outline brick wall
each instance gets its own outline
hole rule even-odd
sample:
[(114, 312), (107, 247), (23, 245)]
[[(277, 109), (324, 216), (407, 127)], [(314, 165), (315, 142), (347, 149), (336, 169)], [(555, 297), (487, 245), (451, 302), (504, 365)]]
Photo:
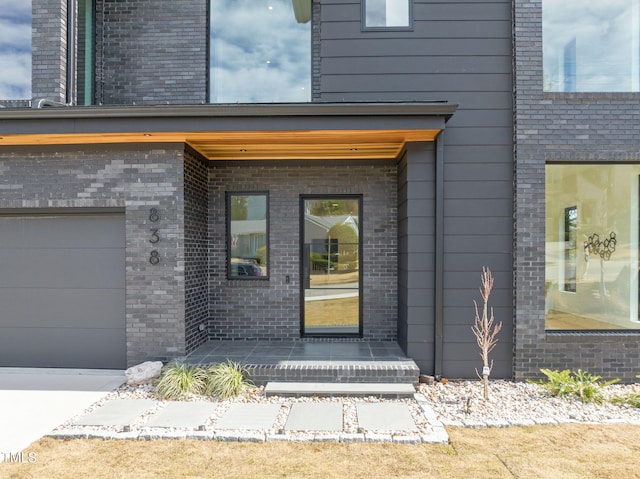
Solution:
[(32, 27), (32, 98), (44, 98), (59, 102), (66, 102), (67, 30), (67, 0), (33, 0)]
[[(300, 215), (299, 206), (301, 194), (363, 194), (362, 224), (363, 232), (363, 312), (364, 338), (374, 340), (396, 340), (397, 318), (397, 205), (396, 164), (376, 164), (295, 162), (289, 163), (250, 164), (217, 163), (210, 171), (210, 202), (209, 223), (210, 245), (210, 292), (211, 302), (209, 334), (212, 339), (275, 339), (296, 338), (300, 336)], [(270, 277), (268, 281), (226, 280), (226, 239), (225, 194), (231, 192), (269, 191), (270, 237)]]
[[(3, 208), (122, 208), (125, 213), (126, 254), (126, 305), (127, 363), (131, 365), (149, 359), (166, 359), (183, 355), (185, 350), (184, 250), (183, 245), (183, 165), (184, 149), (180, 144), (173, 148), (164, 145), (147, 151), (115, 148), (77, 151), (61, 146), (51, 149), (36, 150), (18, 149), (0, 151), (0, 188)], [(153, 249), (158, 250), (160, 262), (156, 266), (148, 262)], [(157, 228), (160, 242), (153, 246), (149, 241), (152, 237), (151, 228)], [(150, 208), (156, 208), (160, 216), (157, 222), (150, 221)]]
[(103, 104), (185, 104), (202, 103), (207, 100), (208, 73), (207, 68), (208, 2), (204, 0), (156, 0), (150, 1), (96, 0), (96, 102)]
[(209, 312), (208, 267), (208, 168), (206, 162), (195, 152), (189, 150), (185, 153), (184, 174), (185, 181), (184, 188), (184, 234), (185, 300), (185, 317), (186, 353), (191, 352), (206, 341), (208, 334), (206, 329)]
[(565, 369), (581, 369), (604, 376), (634, 380), (638, 370), (640, 335), (619, 333), (601, 334), (584, 332), (571, 334), (545, 333), (544, 291), (545, 273), (545, 164), (561, 161), (602, 162), (640, 162), (640, 93), (543, 93), (541, 0), (514, 0), (515, 60), (515, 138), (516, 142), (515, 265), (515, 379), (539, 376), (539, 368)]

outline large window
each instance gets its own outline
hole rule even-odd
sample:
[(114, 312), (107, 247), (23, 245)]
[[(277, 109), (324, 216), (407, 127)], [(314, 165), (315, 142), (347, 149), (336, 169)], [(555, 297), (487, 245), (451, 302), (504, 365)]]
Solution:
[(217, 103), (298, 102), (309, 102), (311, 97), (311, 55), (310, 2), (285, 0), (211, 0), (210, 21), (211, 36), (210, 43), (210, 102)]
[(545, 285), (546, 317), (546, 330), (617, 330), (640, 329), (638, 304), (639, 300), (639, 202), (640, 164), (551, 164), (546, 166), (546, 279)]
[(0, 0), (0, 100), (28, 100), (32, 98), (31, 84), (32, 45), (31, 41), (32, 31), (32, 9), (30, 0)]
[(411, 0), (362, 0), (363, 4), (363, 28), (407, 28), (411, 26)]
[(640, 92), (640, 0), (543, 0), (542, 10), (543, 18), (543, 54), (544, 90), (554, 92)]
[(227, 193), (227, 200), (228, 262), (227, 267), (229, 279), (266, 279), (268, 275), (268, 197), (266, 193)]

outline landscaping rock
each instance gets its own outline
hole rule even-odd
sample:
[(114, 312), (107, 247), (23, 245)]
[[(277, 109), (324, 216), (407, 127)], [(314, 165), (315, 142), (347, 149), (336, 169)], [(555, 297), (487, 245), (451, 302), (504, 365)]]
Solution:
[(127, 369), (125, 372), (127, 379), (127, 384), (132, 385), (139, 385), (148, 383), (160, 376), (163, 363), (159, 361), (147, 361)]

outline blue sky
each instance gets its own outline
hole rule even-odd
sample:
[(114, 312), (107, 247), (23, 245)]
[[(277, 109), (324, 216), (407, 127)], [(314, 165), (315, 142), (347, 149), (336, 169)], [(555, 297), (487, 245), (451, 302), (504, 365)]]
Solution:
[(0, 99), (31, 99), (31, 0), (0, 0)]

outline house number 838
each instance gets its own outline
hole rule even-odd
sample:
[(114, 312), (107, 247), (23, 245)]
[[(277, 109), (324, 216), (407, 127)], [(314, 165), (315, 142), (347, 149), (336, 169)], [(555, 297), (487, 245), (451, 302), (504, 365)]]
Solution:
[[(150, 254), (149, 261), (152, 265), (157, 265), (160, 261), (159, 252), (156, 250), (152, 250)], [(160, 217), (158, 211), (155, 207), (150, 209), (149, 220), (153, 223), (159, 222)], [(153, 244), (157, 244), (160, 240), (160, 237), (158, 233), (158, 228), (151, 228), (151, 239), (148, 241)]]

